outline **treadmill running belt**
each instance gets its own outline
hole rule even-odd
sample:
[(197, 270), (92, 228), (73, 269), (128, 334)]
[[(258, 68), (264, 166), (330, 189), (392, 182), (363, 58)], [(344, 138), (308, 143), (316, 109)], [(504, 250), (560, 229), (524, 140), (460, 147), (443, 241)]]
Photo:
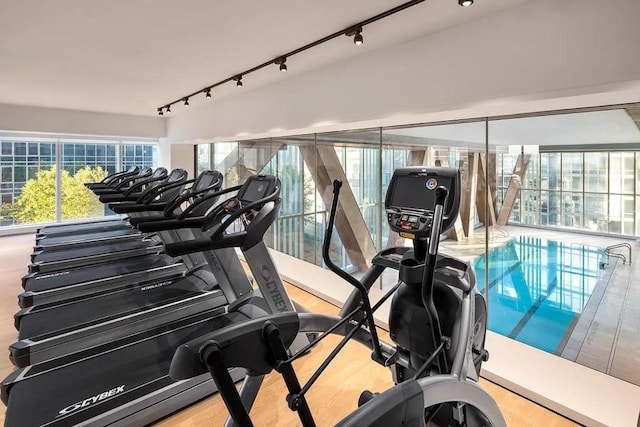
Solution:
[(123, 260), (116, 263), (101, 265), (81, 267), (65, 271), (62, 276), (59, 272), (51, 274), (38, 274), (33, 277), (28, 278), (25, 283), (25, 291), (39, 292), (74, 284), (87, 282), (113, 276), (122, 275), (168, 265), (170, 258), (166, 256), (151, 255), (134, 259)]
[(74, 234), (88, 232), (94, 232), (105, 231), (115, 229), (123, 229), (129, 227), (128, 223), (118, 217), (117, 219), (100, 222), (75, 224), (57, 227), (46, 227), (41, 229), (38, 234), (49, 237), (50, 236), (55, 236), (67, 234)]
[(42, 253), (35, 256), (32, 262), (50, 262), (83, 257), (88, 256), (108, 254), (114, 252), (124, 251), (153, 246), (158, 245), (154, 242), (137, 241), (129, 241), (120, 243), (95, 246), (59, 251)]
[(126, 228), (124, 229), (119, 229), (100, 232), (83, 233), (60, 236), (48, 236), (37, 241), (36, 246), (44, 248), (47, 248), (54, 245), (80, 243), (88, 240), (105, 239), (127, 236), (136, 236), (141, 234), (138, 230), (131, 228)]
[(129, 314), (151, 309), (156, 306), (187, 298), (205, 291), (214, 286), (207, 283), (196, 276), (189, 276), (176, 280), (165, 280), (154, 283), (150, 283), (141, 287), (132, 287), (90, 298), (82, 299), (50, 308), (33, 307), (32, 311), (20, 319), (19, 339), (34, 338), (42, 339), (44, 334), (48, 336), (67, 332), (94, 324), (103, 322)]
[(116, 349), (49, 370), (46, 363), (31, 366), (15, 372), (17, 380), (7, 391), (3, 385), (3, 398), (8, 407), (6, 414), (6, 426), (65, 426), (74, 425), (168, 385), (177, 383), (168, 377), (169, 367), (175, 351), (179, 345), (246, 317), (238, 313), (231, 313), (157, 335), (124, 347)]

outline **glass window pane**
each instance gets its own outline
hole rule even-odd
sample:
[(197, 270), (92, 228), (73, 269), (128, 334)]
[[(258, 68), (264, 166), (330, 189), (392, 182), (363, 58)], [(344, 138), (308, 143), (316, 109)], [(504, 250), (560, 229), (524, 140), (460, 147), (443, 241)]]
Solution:
[[(98, 197), (83, 185), (87, 182), (96, 182), (101, 180), (109, 174), (116, 172), (116, 144), (95, 143), (88, 141), (61, 144), (64, 155), (61, 164), (62, 173), (61, 178), (62, 187), (61, 202), (61, 220), (68, 220), (97, 217), (112, 213), (105, 204), (99, 201)], [(97, 156), (101, 152), (105, 154), (110, 151), (110, 155)]]
[(540, 159), (538, 154), (531, 154), (529, 160), (522, 184), (522, 188), (529, 189), (540, 189)]
[(562, 189), (572, 191), (583, 191), (583, 153), (562, 153)]
[(634, 207), (634, 196), (623, 196), (623, 222), (622, 233), (626, 235), (634, 235), (634, 228), (636, 217)]
[(540, 156), (540, 188), (543, 190), (560, 190), (561, 177), (560, 176), (560, 153), (542, 153)]
[(197, 170), (197, 174), (207, 170), (211, 170), (211, 150), (212, 144), (198, 144), (196, 152), (197, 160), (196, 158)]
[(11, 167), (2, 167), (2, 169), (1, 178), (3, 183), (12, 182), (13, 180), (13, 168)]
[(2, 154), (16, 154), (3, 156), (2, 167), (2, 204), (0, 208), (0, 226), (51, 222), (56, 220), (55, 203), (56, 182), (55, 177), (55, 144), (34, 141), (22, 142), (2, 141)]
[(612, 152), (610, 155), (610, 192), (617, 194), (632, 194), (634, 191), (634, 167), (633, 163), (634, 159), (634, 153), (626, 152)]
[[(129, 143), (123, 144), (122, 155), (122, 161), (124, 169), (134, 166), (145, 167), (150, 167), (154, 168), (158, 166), (157, 161), (158, 163), (157, 145), (141, 144), (135, 144), (127, 142)], [(205, 169), (198, 168), (198, 173)], [(115, 163), (115, 156), (113, 160)]]
[(560, 208), (561, 204), (561, 193), (557, 191), (541, 191), (541, 225), (560, 226), (561, 210)]
[(584, 211), (584, 228), (594, 231), (608, 232), (608, 195), (590, 194), (585, 194)]
[[(344, 268), (360, 271), (365, 271), (380, 245), (380, 225), (383, 199), (381, 195), (380, 170), (381, 165), (380, 130), (362, 131), (329, 133), (316, 135), (315, 158), (315, 176), (322, 205), (321, 209), (328, 213), (331, 201), (331, 188), (333, 179), (339, 179), (343, 181), (339, 206), (344, 212), (336, 217), (336, 234), (344, 245), (340, 247), (340, 265)], [(321, 242), (318, 242), (318, 251), (321, 247)]]
[(522, 207), (521, 222), (524, 224), (536, 225), (539, 224), (540, 220), (539, 214), (540, 194), (538, 190), (521, 190), (521, 199)]
[(597, 152), (595, 153), (585, 153), (584, 161), (585, 163), (585, 192), (608, 192), (608, 154)]
[(562, 217), (562, 226), (567, 227), (578, 228), (582, 227), (582, 219), (583, 197), (581, 193), (574, 193), (562, 192), (562, 199), (563, 208)]

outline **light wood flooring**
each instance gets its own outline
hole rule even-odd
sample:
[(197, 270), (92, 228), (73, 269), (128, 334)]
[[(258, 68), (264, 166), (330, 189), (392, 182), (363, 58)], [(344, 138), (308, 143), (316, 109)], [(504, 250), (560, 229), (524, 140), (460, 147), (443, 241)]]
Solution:
[[(345, 416), (356, 407), (359, 394), (364, 390), (382, 391), (392, 385), (389, 371), (370, 360), (370, 351), (359, 344), (349, 343), (321, 377), (308, 394), (309, 404), (319, 426), (331, 425)], [(33, 242), (33, 235), (0, 237), (0, 258), (2, 265), (0, 272), (0, 346), (7, 346), (16, 340), (17, 334), (13, 327), (13, 315), (17, 310), (17, 294), (21, 291), (20, 278), (26, 271)], [(572, 426), (576, 424), (495, 384), (482, 380), (482, 384), (496, 399), (504, 414), (509, 426), (547, 426), (551, 427)], [(282, 426), (299, 425), (296, 415), (287, 408), (285, 401), (286, 389), (280, 375), (271, 373), (266, 379), (251, 414), (256, 426)], [(226, 410), (219, 396), (214, 395), (155, 424), (162, 427), (222, 426), (226, 417)], [(299, 377), (303, 382), (322, 361), (338, 341), (338, 337), (329, 337), (308, 355), (296, 362), (295, 367)], [(292, 297), (312, 311), (334, 314), (338, 311), (336, 307), (289, 284), (288, 289)], [(7, 358), (0, 358), (0, 374), (3, 378), (14, 369)], [(0, 404), (0, 418), (4, 423), (4, 407)], [(385, 331), (381, 331), (383, 339), (389, 341)]]

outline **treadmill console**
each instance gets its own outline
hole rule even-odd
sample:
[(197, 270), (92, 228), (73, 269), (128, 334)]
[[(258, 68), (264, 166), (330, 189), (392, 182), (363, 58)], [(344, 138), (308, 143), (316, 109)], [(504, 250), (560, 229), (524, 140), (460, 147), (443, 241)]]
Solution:
[[(235, 197), (229, 199), (225, 202), (223, 207), (226, 212), (230, 213), (242, 208), (247, 205), (255, 202), (269, 196), (275, 191), (279, 184), (278, 179), (272, 175), (253, 175), (248, 178), (240, 189)], [(260, 207), (256, 207), (258, 210)]]
[(435, 189), (441, 186), (447, 188), (448, 196), (445, 202), (443, 217), (443, 232), (452, 226), (458, 214), (460, 198), (460, 175), (458, 170), (454, 168), (432, 167), (421, 166), (396, 169), (389, 185), (385, 200), (385, 208), (388, 222), (392, 230), (399, 232), (402, 237), (414, 239), (421, 239), (429, 237), (435, 206)]
[(278, 179), (272, 175), (253, 175), (248, 178), (238, 193), (237, 198), (245, 204), (252, 203), (271, 195), (275, 190), (278, 185)]

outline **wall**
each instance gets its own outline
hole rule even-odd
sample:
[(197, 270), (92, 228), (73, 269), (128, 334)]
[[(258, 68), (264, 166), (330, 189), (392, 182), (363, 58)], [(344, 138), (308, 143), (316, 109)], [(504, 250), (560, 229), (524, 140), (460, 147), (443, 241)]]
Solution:
[[(161, 153), (160, 159), (168, 163), (160, 163), (169, 169), (182, 168), (187, 171), (190, 178), (195, 177), (194, 162), (194, 149), (193, 145), (183, 144), (174, 144), (170, 146), (170, 159), (166, 159)], [(162, 153), (166, 151), (166, 145), (160, 143), (160, 152)], [(170, 168), (167, 165), (170, 165)]]
[[(640, 38), (640, 3), (636, 0), (536, 0), (505, 11), (413, 40), (373, 51), (278, 83), (224, 99), (204, 107), (181, 112), (168, 119), (168, 138), (172, 141), (199, 142), (287, 134), (460, 118), (638, 101), (640, 97), (640, 57), (637, 53), (637, 42)], [(480, 1), (473, 7), (483, 7)]]
[(146, 138), (159, 138), (166, 136), (166, 123), (164, 118), (156, 117), (127, 115), (123, 114), (102, 113), (60, 109), (0, 104), (0, 131), (14, 131), (40, 133), (55, 133), (73, 135), (116, 136)]

